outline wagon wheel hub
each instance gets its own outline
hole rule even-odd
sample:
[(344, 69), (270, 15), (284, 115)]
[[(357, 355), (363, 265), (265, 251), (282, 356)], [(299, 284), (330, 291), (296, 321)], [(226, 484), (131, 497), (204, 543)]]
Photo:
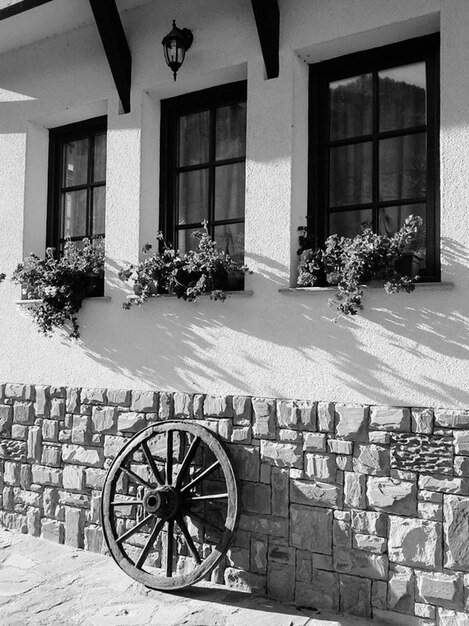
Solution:
[(152, 514), (162, 519), (168, 519), (176, 517), (180, 506), (180, 499), (176, 490), (170, 486), (163, 486), (162, 488), (149, 490), (144, 494), (143, 501), (143, 508), (148, 514)]

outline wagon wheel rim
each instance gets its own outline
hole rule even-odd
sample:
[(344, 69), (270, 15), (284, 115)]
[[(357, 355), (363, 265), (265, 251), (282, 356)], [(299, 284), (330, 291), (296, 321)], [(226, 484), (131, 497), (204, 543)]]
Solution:
[[(143, 429), (125, 445), (115, 458), (106, 476), (101, 503), (101, 520), (105, 542), (116, 563), (130, 576), (150, 588), (162, 590), (180, 589), (200, 581), (210, 573), (224, 556), (233, 536), (238, 518), (238, 490), (234, 470), (225, 449), (211, 432), (196, 422), (185, 420), (160, 422)], [(177, 572), (178, 547), (184, 546), (193, 566), (191, 571)], [(195, 540), (190, 531), (194, 527), (202, 527), (202, 540), (207, 535), (213, 534), (209, 549), (206, 543)], [(225, 488), (214, 492), (204, 493), (204, 487), (215, 476)], [(160, 542), (161, 567), (157, 569), (148, 566), (148, 559), (159, 552), (154, 548)], [(138, 536), (146, 528), (145, 542), (130, 553), (128, 543)], [(206, 508), (215, 507), (222, 512), (222, 525), (213, 523)], [(156, 439), (166, 445), (165, 458), (154, 456), (152, 448)], [(136, 454), (140, 455), (148, 478), (144, 478), (136, 472), (141, 466), (130, 467)], [(197, 455), (201, 453), (212, 462), (202, 467), (195, 462)], [(132, 494), (119, 494), (119, 482), (126, 481)], [(122, 511), (130, 509), (134, 517), (122, 521)], [(179, 463), (174, 463), (176, 439), (179, 446)], [(204, 513), (197, 512), (197, 506), (205, 507)], [(186, 445), (182, 451), (182, 440)]]

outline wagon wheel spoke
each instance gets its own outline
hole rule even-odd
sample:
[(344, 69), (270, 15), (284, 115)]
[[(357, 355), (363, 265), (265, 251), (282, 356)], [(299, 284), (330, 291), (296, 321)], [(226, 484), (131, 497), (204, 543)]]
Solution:
[(204, 500), (221, 499), (225, 499), (229, 497), (229, 493), (218, 493), (216, 494), (210, 494), (195, 496), (187, 497), (188, 502), (189, 501), (200, 501)]
[(180, 486), (186, 475), (190, 465), (192, 463), (201, 441), (199, 437), (195, 437), (192, 442), (186, 455), (182, 463), (178, 474), (175, 483), (177, 488)]
[(173, 549), (174, 520), (169, 520), (168, 523), (167, 535), (166, 556), (166, 577), (172, 577), (172, 571)]
[(151, 485), (131, 470), (125, 467), (121, 467), (121, 471), (127, 475), (128, 477), (144, 487), (150, 489)]
[(121, 543), (125, 541), (126, 539), (134, 534), (148, 522), (153, 516), (151, 514), (149, 515), (148, 515), (142, 520), (129, 530), (122, 535), (116, 539), (116, 543)]
[(140, 569), (143, 565), (150, 551), (153, 546), (155, 541), (165, 522), (165, 520), (161, 520), (157, 522), (155, 518), (154, 527), (145, 545), (142, 550), (138, 559), (135, 564), (136, 567)]
[(181, 494), (182, 494), (191, 489), (201, 482), (207, 476), (220, 466), (220, 461), (217, 460), (205, 470), (200, 473), (190, 482), (181, 489)]
[(201, 559), (190, 534), (186, 524), (182, 516), (177, 516), (176, 520), (182, 532), (187, 544), (195, 559), (198, 564), (201, 564)]
[(166, 476), (166, 484), (171, 485), (172, 481), (173, 452), (173, 430), (168, 430), (166, 437), (167, 437), (166, 442), (166, 466), (165, 470)]
[(163, 486), (164, 482), (160, 473), (156, 465), (155, 461), (147, 444), (144, 440), (141, 445), (144, 452), (145, 457), (155, 477), (158, 484)]
[(126, 500), (128, 501), (122, 500), (112, 501), (110, 504), (113, 506), (129, 506), (134, 505), (141, 504), (144, 502), (141, 500), (134, 499), (130, 500)]

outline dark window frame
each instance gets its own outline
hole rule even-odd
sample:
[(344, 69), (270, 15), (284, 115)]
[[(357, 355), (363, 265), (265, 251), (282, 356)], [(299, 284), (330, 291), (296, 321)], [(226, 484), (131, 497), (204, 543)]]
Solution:
[[(307, 227), (308, 239), (314, 247), (321, 246), (328, 235), (327, 228), (329, 212), (328, 206), (329, 194), (329, 116), (328, 83), (356, 75), (375, 72), (422, 61), (426, 61), (427, 103), (427, 120), (426, 124), (427, 144), (426, 194), (427, 210), (427, 248), (426, 271), (424, 277), (426, 281), (440, 281), (439, 180), (439, 32), (406, 41), (351, 54), (311, 65), (309, 71), (309, 143), (308, 206)], [(371, 134), (360, 137), (360, 142), (369, 137), (372, 142), (373, 169), (372, 174), (372, 204), (373, 214), (373, 224), (376, 231), (378, 206), (410, 203), (406, 201), (378, 201), (378, 154), (376, 146), (379, 139), (407, 134), (408, 129), (396, 131), (378, 131), (377, 110), (378, 105), (375, 84), (373, 108), (374, 127)], [(352, 143), (344, 139), (344, 143)]]
[[(177, 238), (177, 231), (186, 229), (199, 228), (200, 224), (185, 224), (183, 228), (177, 226), (175, 218), (176, 177), (178, 141), (178, 120), (180, 116), (203, 110), (210, 109), (212, 117), (216, 108), (247, 100), (247, 81), (243, 80), (190, 93), (161, 101), (161, 137), (160, 160), (160, 229), (164, 234), (167, 241), (174, 245)], [(214, 135), (210, 137), (209, 182), (209, 232), (213, 237), (213, 226), (234, 223), (244, 223), (244, 219), (213, 220), (214, 214), (214, 161), (213, 157), (214, 145)], [(246, 162), (246, 157), (215, 161), (219, 164), (239, 162)], [(186, 169), (197, 169), (197, 165)]]
[[(48, 182), (48, 200), (46, 245), (59, 251), (61, 239), (61, 196), (63, 188), (62, 182), (63, 150), (64, 144), (71, 141), (94, 137), (100, 134), (107, 133), (107, 116), (102, 116), (88, 120), (49, 129), (49, 159)], [(92, 169), (94, 165), (93, 159), (88, 158), (88, 176), (87, 183), (75, 186), (88, 189), (98, 186), (103, 186), (102, 181), (96, 182), (90, 182)], [(84, 237), (90, 237), (88, 232), (91, 213), (90, 208), (91, 194), (87, 193), (87, 233)], [(81, 237), (73, 237), (71, 241), (83, 239)]]

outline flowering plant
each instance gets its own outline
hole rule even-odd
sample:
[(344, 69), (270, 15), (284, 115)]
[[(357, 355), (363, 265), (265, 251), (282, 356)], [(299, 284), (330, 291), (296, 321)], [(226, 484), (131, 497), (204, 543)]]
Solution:
[(362, 302), (364, 293), (362, 284), (373, 279), (385, 280), (384, 289), (389, 294), (403, 291), (409, 293), (414, 290), (414, 284), (420, 276), (403, 275), (399, 266), (405, 256), (414, 251), (423, 243), (423, 223), (420, 217), (408, 216), (401, 229), (391, 236), (377, 235), (369, 228), (364, 228), (363, 232), (353, 238), (349, 238), (333, 235), (327, 238), (323, 249), (309, 249), (301, 251), (298, 272), (298, 286), (305, 287), (324, 284), (337, 285), (337, 297), (330, 300), (330, 305), (335, 305), (339, 314), (355, 315), (364, 308)]
[(162, 232), (158, 233), (156, 238), (160, 244), (160, 252), (150, 253), (153, 247), (147, 243), (142, 250), (148, 256), (137, 265), (128, 265), (119, 272), (119, 276), (122, 280), (132, 282), (135, 297), (131, 300), (124, 303), (123, 307), (128, 310), (134, 304), (141, 305), (151, 297), (165, 292), (187, 301), (195, 301), (200, 295), (209, 294), (211, 299), (222, 301), (226, 299), (224, 284), (230, 275), (242, 276), (249, 271), (247, 267), (237, 262), (218, 248), (217, 244), (209, 235), (206, 222), (203, 222), (203, 231), (194, 232), (191, 236), (198, 240), (197, 250), (190, 250), (183, 254), (165, 242)]
[(53, 248), (47, 248), (43, 259), (32, 253), (24, 261), (18, 265), (11, 279), (22, 286), (22, 297), (26, 300), (41, 300), (37, 302), (31, 302), (29, 308), (41, 332), (48, 336), (54, 329), (64, 327), (67, 323), (71, 323), (70, 337), (79, 338), (79, 326), (77, 320), (77, 314), (81, 307), (83, 298), (95, 295), (101, 295), (104, 266), (104, 243), (102, 239), (93, 240), (85, 239), (80, 242), (80, 246), (69, 240), (65, 242), (63, 254), (57, 257)]

